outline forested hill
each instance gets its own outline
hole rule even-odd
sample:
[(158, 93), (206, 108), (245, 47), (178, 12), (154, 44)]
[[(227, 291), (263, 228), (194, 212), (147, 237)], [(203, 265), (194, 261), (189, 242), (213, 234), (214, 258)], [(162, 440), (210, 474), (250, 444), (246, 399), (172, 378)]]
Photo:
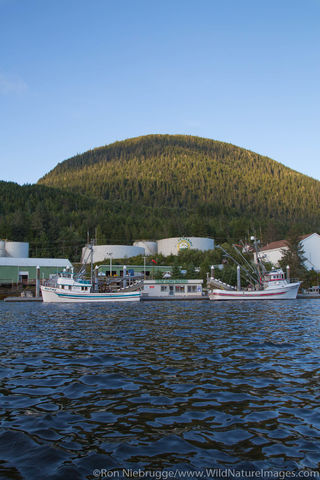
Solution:
[(155, 206), (180, 207), (189, 210), (199, 209), (199, 213), (213, 217), (226, 213), (238, 216), (253, 216), (260, 219), (280, 219), (286, 222), (319, 221), (320, 193), (320, 182), (292, 170), (271, 159), (232, 145), (212, 140), (189, 136), (175, 135), (150, 135), (127, 140), (86, 152), (63, 162), (41, 179), (38, 183), (113, 201), (119, 200), (147, 206)]
[(30, 242), (31, 256), (63, 256), (79, 262), (81, 249), (88, 236), (97, 238), (98, 243), (129, 244), (138, 239), (158, 239), (173, 236), (210, 236), (218, 242), (242, 240), (255, 232), (264, 242), (281, 239), (294, 225), (301, 234), (320, 230), (320, 182), (298, 173), (270, 159), (232, 145), (190, 136), (151, 135), (132, 139), (95, 149), (62, 162), (35, 185), (20, 186), (9, 182), (0, 182), (0, 238)]
[(79, 260), (80, 245), (83, 245), (86, 240), (86, 230), (95, 227), (96, 215), (106, 206), (94, 199), (41, 185), (27, 185), (21, 186), (13, 182), (0, 181), (0, 238), (8, 239), (14, 241), (25, 241), (30, 243), (30, 256), (48, 257), (55, 256), (69, 257)]

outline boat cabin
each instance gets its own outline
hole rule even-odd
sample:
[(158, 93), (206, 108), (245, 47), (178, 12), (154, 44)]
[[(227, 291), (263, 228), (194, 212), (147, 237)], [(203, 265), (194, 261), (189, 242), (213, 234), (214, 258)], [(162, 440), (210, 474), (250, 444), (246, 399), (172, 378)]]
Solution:
[(74, 273), (64, 272), (58, 276), (57, 281), (57, 288), (64, 290), (72, 291), (77, 292), (83, 292), (87, 293), (91, 292), (92, 283), (88, 280), (76, 279), (74, 279)]
[(283, 284), (283, 282), (286, 282), (285, 276), (283, 270), (279, 269), (275, 270), (272, 270), (264, 275), (264, 276), (263, 280), (265, 285), (269, 285), (272, 284), (274, 285)]

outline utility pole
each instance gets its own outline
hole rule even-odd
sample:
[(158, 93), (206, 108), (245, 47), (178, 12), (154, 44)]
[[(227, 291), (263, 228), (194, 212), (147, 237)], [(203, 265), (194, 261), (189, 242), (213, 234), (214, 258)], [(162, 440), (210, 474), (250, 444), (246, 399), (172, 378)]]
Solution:
[(112, 252), (106, 252), (106, 256), (107, 254), (110, 258), (110, 277), (112, 277)]

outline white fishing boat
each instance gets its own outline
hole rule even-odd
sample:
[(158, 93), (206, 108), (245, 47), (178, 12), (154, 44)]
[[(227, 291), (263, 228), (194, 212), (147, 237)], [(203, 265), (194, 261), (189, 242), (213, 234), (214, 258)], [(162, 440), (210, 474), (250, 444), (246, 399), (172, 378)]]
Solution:
[[(212, 273), (208, 283), (209, 289), (208, 295), (210, 300), (232, 300), (236, 301), (241, 300), (281, 300), (296, 299), (301, 282), (290, 282), (289, 269), (287, 266), (287, 279), (282, 269), (273, 269), (267, 272), (263, 264), (257, 255), (258, 261), (257, 265), (252, 265), (242, 254), (238, 249), (236, 245), (233, 245), (237, 253), (237, 258), (242, 258), (243, 262), (242, 265), (233, 257), (221, 247), (225, 254), (225, 256), (233, 261), (237, 264), (237, 287), (232, 286), (215, 279)], [(241, 288), (241, 271), (245, 276), (250, 285), (247, 289)], [(258, 245), (254, 236), (252, 238), (256, 252), (258, 251)], [(211, 288), (215, 286), (220, 288)]]
[(64, 271), (49, 280), (44, 282), (41, 286), (41, 290), (43, 302), (74, 303), (79, 303), (116, 302), (127, 302), (140, 301), (141, 295), (139, 282), (127, 286), (127, 280), (131, 280), (126, 275), (126, 268), (124, 265), (124, 276), (116, 279), (111, 278), (109, 284), (103, 284), (103, 291), (100, 291), (98, 276), (99, 265), (93, 271), (93, 243), (88, 245), (89, 253), (91, 260), (91, 280), (87, 280), (83, 278), (86, 270), (87, 259), (84, 263), (79, 273), (75, 275), (73, 269)]
[(48, 281), (40, 287), (42, 295), (43, 302), (57, 302), (61, 303), (88, 302), (117, 302), (140, 301), (141, 295), (141, 291), (128, 291), (124, 288), (116, 291), (104, 292), (96, 292), (91, 281), (78, 278), (74, 278), (73, 272), (63, 272), (55, 278)]
[(257, 287), (257, 290), (252, 289), (244, 290), (231, 289), (226, 290), (222, 289), (212, 289), (209, 293), (209, 299), (212, 300), (279, 300), (296, 299), (300, 283), (300, 282), (291, 283), (285, 278), (284, 273), (281, 269), (277, 269), (265, 274), (261, 286)]

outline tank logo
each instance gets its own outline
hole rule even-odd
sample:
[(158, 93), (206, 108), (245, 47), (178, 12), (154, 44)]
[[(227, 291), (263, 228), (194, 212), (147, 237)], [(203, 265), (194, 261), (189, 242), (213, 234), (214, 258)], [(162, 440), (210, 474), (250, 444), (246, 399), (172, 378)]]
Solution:
[(190, 239), (184, 238), (179, 238), (177, 245), (177, 247), (178, 251), (183, 250), (184, 250), (188, 249), (192, 247), (192, 243)]

